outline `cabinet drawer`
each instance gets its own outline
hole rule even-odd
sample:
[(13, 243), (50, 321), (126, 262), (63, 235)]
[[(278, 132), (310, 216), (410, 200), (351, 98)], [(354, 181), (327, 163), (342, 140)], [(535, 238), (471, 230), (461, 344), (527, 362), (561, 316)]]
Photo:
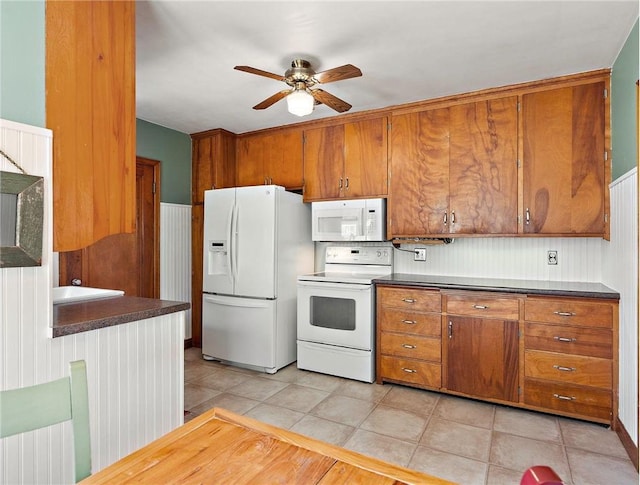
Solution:
[(440, 338), (432, 338), (412, 335), (391, 333), (382, 332), (381, 337), (381, 350), (382, 354), (440, 362), (441, 358), (441, 342)]
[(606, 420), (611, 420), (612, 396), (611, 391), (599, 389), (587, 388), (579, 386), (531, 379), (525, 379), (524, 388), (524, 400), (526, 404), (554, 410)]
[(612, 328), (613, 316), (613, 309), (612, 304), (589, 301), (581, 301), (566, 299), (544, 298), (545, 299), (528, 298), (525, 302), (525, 320), (537, 322), (556, 323), (572, 325)]
[(441, 336), (441, 317), (439, 313), (421, 313), (389, 308), (382, 305), (377, 316), (377, 323), (382, 331), (388, 331), (413, 334), (433, 336)]
[(447, 298), (446, 310), (448, 314), (455, 315), (470, 316), (490, 318), (497, 318), (505, 320), (519, 320), (519, 300), (511, 298), (496, 298), (472, 295), (448, 295)]
[(441, 388), (441, 366), (438, 364), (423, 362), (410, 359), (404, 359), (386, 356), (381, 356), (381, 369), (382, 379), (388, 379), (437, 388)]
[(548, 325), (525, 322), (525, 338), (524, 343), (526, 349), (531, 349), (582, 355), (608, 359), (612, 359), (612, 333), (609, 329), (576, 327), (559, 325)]
[(414, 311), (437, 312), (441, 312), (441, 297), (439, 291), (427, 290), (411, 288), (402, 288), (378, 287), (377, 296), (380, 305), (395, 308), (401, 308)]
[(612, 383), (612, 360), (550, 352), (526, 350), (525, 355), (525, 377), (545, 379), (589, 386), (611, 389)]

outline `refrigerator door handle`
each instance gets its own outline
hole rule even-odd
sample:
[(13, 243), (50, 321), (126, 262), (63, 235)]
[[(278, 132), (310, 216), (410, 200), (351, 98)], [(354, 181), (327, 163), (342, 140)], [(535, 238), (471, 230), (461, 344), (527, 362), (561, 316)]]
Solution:
[(269, 302), (265, 300), (253, 299), (247, 299), (243, 298), (241, 299), (234, 297), (219, 297), (212, 295), (204, 295), (204, 302), (211, 303), (226, 306), (234, 307), (253, 308), (264, 308), (268, 306)]
[(233, 217), (234, 205), (232, 205), (229, 210), (227, 221), (228, 246), (226, 253), (227, 264), (227, 268), (229, 268), (229, 272), (228, 276), (233, 286), (234, 280), (232, 262), (232, 243), (233, 239), (232, 237)]
[(232, 273), (234, 281), (237, 281), (238, 275), (238, 240), (239, 242), (238, 231), (239, 207), (236, 203), (233, 209), (232, 236), (231, 244), (232, 252)]

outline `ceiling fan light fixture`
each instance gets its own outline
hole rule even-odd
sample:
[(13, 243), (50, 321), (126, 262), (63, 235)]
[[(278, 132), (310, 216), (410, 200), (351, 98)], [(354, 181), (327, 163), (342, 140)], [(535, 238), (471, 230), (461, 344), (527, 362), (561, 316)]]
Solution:
[(297, 89), (287, 95), (287, 101), (288, 111), (292, 114), (299, 116), (305, 116), (310, 114), (313, 112), (315, 101), (312, 95), (305, 89)]

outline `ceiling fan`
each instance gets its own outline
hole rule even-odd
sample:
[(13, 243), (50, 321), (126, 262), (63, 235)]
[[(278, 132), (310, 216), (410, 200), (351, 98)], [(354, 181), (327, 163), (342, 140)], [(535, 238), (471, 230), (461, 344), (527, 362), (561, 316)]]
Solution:
[(319, 88), (312, 88), (317, 84), (324, 84), (363, 75), (359, 68), (349, 64), (317, 73), (311, 68), (311, 63), (303, 59), (294, 59), (291, 64), (291, 68), (286, 71), (283, 76), (248, 66), (235, 66), (233, 69), (259, 75), (284, 82), (291, 88), (280, 91), (254, 106), (253, 109), (259, 110), (266, 109), (278, 101), (287, 97), (288, 111), (299, 116), (303, 116), (312, 113), (315, 104), (324, 104), (340, 113), (348, 111), (352, 106), (343, 100)]

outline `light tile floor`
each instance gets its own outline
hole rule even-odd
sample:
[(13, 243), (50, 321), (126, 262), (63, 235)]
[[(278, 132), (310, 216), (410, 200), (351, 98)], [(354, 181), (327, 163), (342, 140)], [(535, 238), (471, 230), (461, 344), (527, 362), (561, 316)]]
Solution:
[(376, 385), (300, 370), (293, 364), (271, 375), (202, 360), (198, 347), (185, 350), (185, 421), (212, 407), (219, 407), (375, 457), (463, 484), (518, 484), (524, 469), (537, 464), (548, 464), (569, 484), (579, 485), (600, 484), (638, 484), (638, 475), (615, 432), (599, 425), (389, 384)]

